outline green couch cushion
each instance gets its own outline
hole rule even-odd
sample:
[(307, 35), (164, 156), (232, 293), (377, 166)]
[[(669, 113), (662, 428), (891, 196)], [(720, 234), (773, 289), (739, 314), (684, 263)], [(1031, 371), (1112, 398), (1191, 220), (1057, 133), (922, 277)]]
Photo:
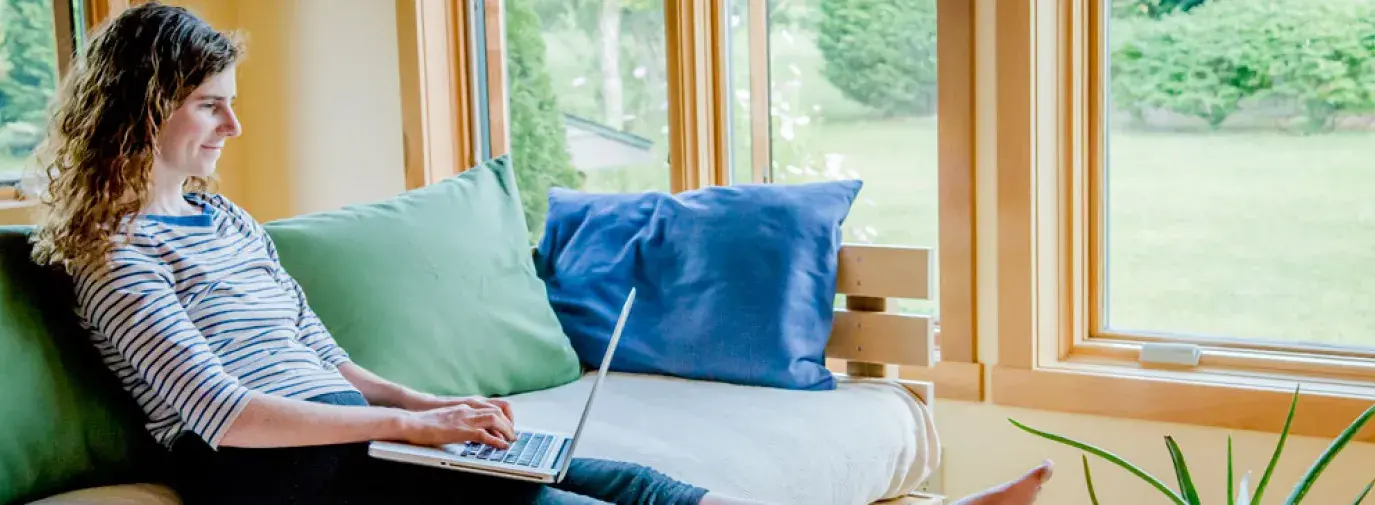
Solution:
[(578, 379), (582, 368), (548, 301), (544, 285), (535, 274), (526, 226), (510, 160), (503, 155), (453, 177), (382, 201), (265, 223), (284, 267), (304, 289), (308, 303), (353, 361), (383, 377), (422, 391), (438, 394), (499, 396), (558, 386)]
[(0, 476), (0, 504), (22, 502), (85, 486), (144, 479), (160, 461), (161, 450), (143, 428), (141, 413), (101, 361), (75, 316), (70, 279), (54, 270), (37, 267), (29, 258), (28, 227), (0, 227), (0, 368)]

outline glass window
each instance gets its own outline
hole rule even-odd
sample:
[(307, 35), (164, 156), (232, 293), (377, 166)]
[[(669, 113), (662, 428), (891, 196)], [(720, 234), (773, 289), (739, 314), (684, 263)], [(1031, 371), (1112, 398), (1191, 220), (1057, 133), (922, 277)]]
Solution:
[[(736, 183), (763, 180), (779, 184), (857, 178), (865, 183), (843, 229), (848, 243), (934, 247), (938, 244), (937, 87), (936, 0), (894, 0), (883, 2), (848, 0), (780, 0), (768, 2), (767, 23), (751, 22), (750, 0), (731, 0), (729, 25), (731, 57), (732, 179)], [(751, 138), (751, 105), (755, 99), (768, 99), (767, 145), (756, 145)], [(935, 303), (903, 300), (898, 309), (904, 312), (935, 315)], [(756, 97), (751, 88), (751, 75), (767, 73), (766, 97)], [(767, 46), (765, 55), (751, 54), (751, 40), (766, 36)], [(762, 166), (752, 161), (763, 157), (753, 149), (764, 149), (770, 161)]]
[(572, 187), (594, 192), (635, 192), (649, 190), (670, 191), (665, 23), (663, 2), (647, 0), (510, 0), (505, 3), (511, 151), (516, 165), (533, 235), (538, 236), (548, 207), (544, 196), (550, 186)]
[(47, 108), (57, 86), (57, 56), (54, 35), (54, 19), (51, 0), (0, 0), (0, 187), (14, 185), (27, 167), (33, 152), (43, 137), (47, 121)]
[(1112, 0), (1107, 14), (1107, 78), (1105, 165), (1102, 169), (1103, 325), (1109, 331), (1375, 348), (1375, 192), (1375, 2), (1364, 0), (1208, 0), (1204, 1)]

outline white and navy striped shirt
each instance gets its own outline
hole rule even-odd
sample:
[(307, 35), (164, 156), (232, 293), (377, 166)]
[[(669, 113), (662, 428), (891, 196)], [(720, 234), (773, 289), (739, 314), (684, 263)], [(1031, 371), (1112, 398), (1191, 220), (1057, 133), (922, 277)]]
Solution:
[(202, 214), (189, 216), (138, 216), (126, 222), (134, 228), (131, 240), (118, 243), (108, 261), (76, 272), (75, 281), (78, 313), (106, 363), (148, 416), (146, 427), (159, 442), (168, 447), (185, 431), (194, 432), (214, 448), (247, 403), (249, 391), (301, 399), (334, 392), (357, 391), (336, 369), (349, 359), (307, 304), (301, 287), (282, 269), (269, 236), (253, 218), (221, 195), (189, 193), (186, 200), (204, 210)]

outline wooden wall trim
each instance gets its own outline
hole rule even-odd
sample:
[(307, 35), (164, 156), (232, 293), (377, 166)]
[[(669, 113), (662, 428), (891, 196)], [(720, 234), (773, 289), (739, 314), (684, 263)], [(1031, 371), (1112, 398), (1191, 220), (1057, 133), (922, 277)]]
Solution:
[(937, 39), (938, 89), (938, 139), (939, 232), (938, 241), (940, 282), (939, 289), (939, 344), (942, 361), (972, 363), (977, 361), (977, 335), (975, 251), (975, 110), (974, 103), (975, 73), (974, 2), (970, 0), (937, 0), (938, 35)]
[(396, 0), (405, 180), (407, 189), (413, 189), (448, 177), (476, 164), (477, 158), (472, 135), (473, 117), (471, 66), (470, 14), (462, 0)]

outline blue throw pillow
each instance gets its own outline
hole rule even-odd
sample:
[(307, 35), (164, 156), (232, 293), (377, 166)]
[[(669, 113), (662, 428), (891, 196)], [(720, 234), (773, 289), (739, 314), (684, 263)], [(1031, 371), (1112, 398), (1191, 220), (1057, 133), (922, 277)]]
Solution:
[(706, 188), (682, 193), (594, 194), (552, 188), (545, 234), (537, 250), (536, 269), (546, 284), (550, 302), (581, 360), (592, 367), (600, 363), (629, 287), (637, 287), (637, 297), (612, 364), (612, 370), (792, 389), (834, 390), (834, 377), (824, 366), (824, 353), (832, 328), (838, 252), (842, 242), (841, 228), (863, 183), (855, 180), (788, 185), (742, 185)]

